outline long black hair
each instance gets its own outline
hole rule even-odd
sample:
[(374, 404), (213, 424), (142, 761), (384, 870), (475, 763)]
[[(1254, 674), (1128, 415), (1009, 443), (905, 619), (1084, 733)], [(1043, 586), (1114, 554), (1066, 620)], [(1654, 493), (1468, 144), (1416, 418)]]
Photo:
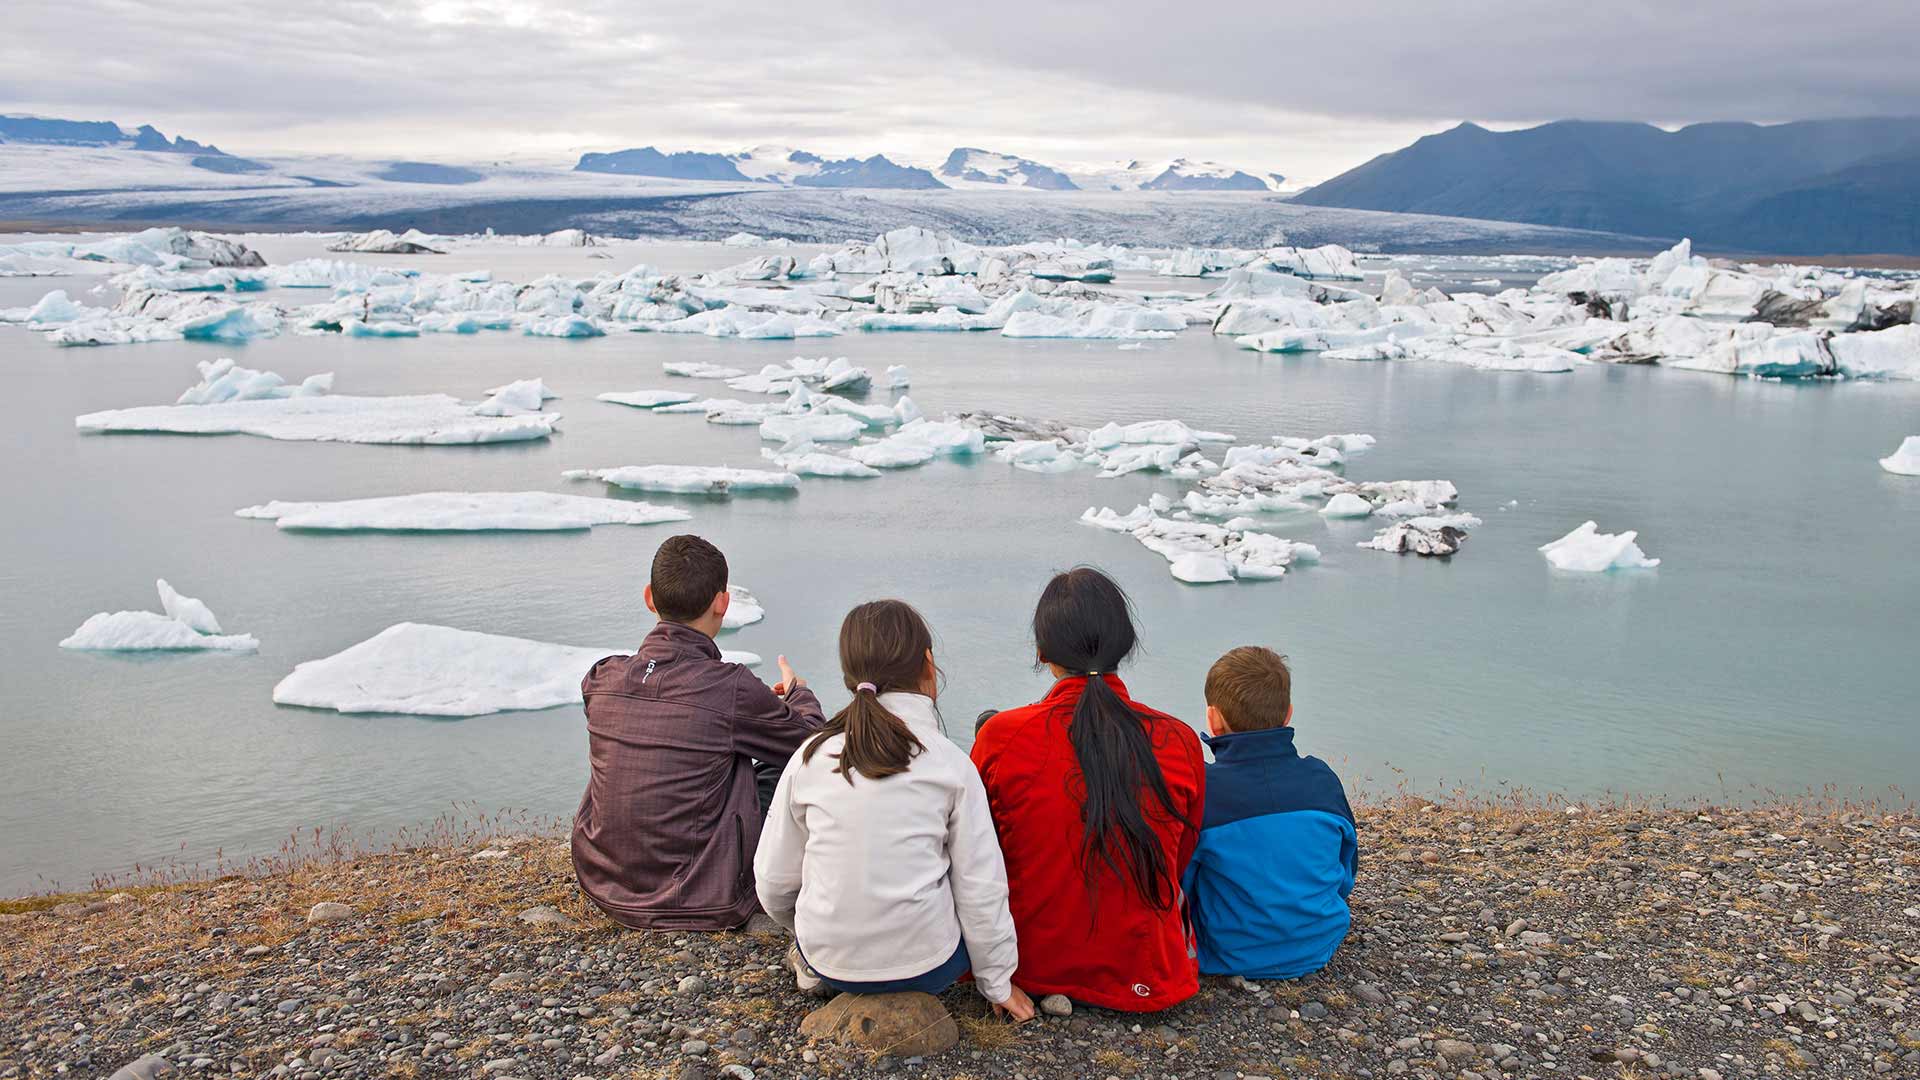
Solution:
[(1132, 652), (1138, 642), (1128, 599), (1119, 586), (1096, 568), (1081, 567), (1056, 575), (1044, 589), (1034, 613), (1033, 630), (1039, 658), (1087, 681), (1071, 719), (1070, 738), (1084, 782), (1082, 865), (1091, 890), (1100, 865), (1132, 885), (1144, 902), (1157, 911), (1173, 907), (1177, 892), (1168, 860), (1148, 819), (1148, 796), (1170, 817), (1179, 818), (1143, 719), (1104, 681)]

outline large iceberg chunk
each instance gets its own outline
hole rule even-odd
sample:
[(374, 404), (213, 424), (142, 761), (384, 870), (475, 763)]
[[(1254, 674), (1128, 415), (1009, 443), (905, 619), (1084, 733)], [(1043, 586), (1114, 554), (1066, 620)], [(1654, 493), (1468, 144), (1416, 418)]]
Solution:
[(372, 397), (313, 395), (284, 398), (228, 401), (202, 405), (146, 406), (85, 414), (75, 419), (77, 430), (90, 433), (246, 434), (278, 440), (420, 445), (459, 445), (547, 439), (561, 417), (553, 413), (498, 417), (477, 415), (474, 407), (447, 395)]
[(1888, 472), (1900, 475), (1920, 476), (1920, 436), (1907, 436), (1893, 454), (1878, 461), (1881, 467)]
[(238, 367), (231, 357), (211, 361), (198, 361), (196, 366), (201, 376), (200, 381), (182, 393), (176, 401), (177, 405), (205, 405), (228, 401), (271, 399), (322, 395), (330, 391), (333, 379), (331, 372), (310, 376), (297, 385), (287, 385), (280, 374)]
[(251, 635), (223, 635), (218, 621), (205, 602), (181, 595), (162, 578), (156, 584), (165, 614), (143, 611), (102, 612), (89, 617), (72, 635), (58, 643), (62, 648), (90, 651), (214, 651), (247, 652), (258, 650), (258, 640)]
[(795, 489), (800, 479), (794, 473), (719, 467), (668, 465), (638, 465), (592, 470), (569, 470), (563, 473), (563, 478), (597, 480), (626, 489), (667, 493), (727, 495), (735, 491)]
[(1616, 534), (1598, 533), (1596, 522), (1588, 521), (1560, 539), (1538, 548), (1556, 569), (1581, 572), (1603, 572), (1615, 569), (1651, 568), (1659, 565), (1660, 560), (1647, 558), (1635, 542), (1638, 533), (1632, 531)]
[(541, 411), (544, 401), (558, 396), (549, 391), (542, 379), (535, 378), (516, 381), (489, 391), (489, 396), (474, 408), (474, 414), (482, 416), (512, 416)]
[(1920, 379), (1920, 325), (1906, 323), (1879, 330), (1840, 334), (1830, 339), (1828, 345), (1840, 373), (1857, 378)]
[(516, 492), (433, 492), (349, 500), (308, 502), (275, 501), (235, 511), (238, 517), (275, 520), (279, 529), (325, 531), (464, 532), (473, 531), (555, 531), (587, 529), (597, 525), (645, 525), (688, 520), (689, 511), (642, 502), (531, 491)]
[[(436, 716), (471, 716), (521, 710), (536, 710), (581, 703), (581, 678), (596, 661), (611, 655), (631, 655), (632, 649), (570, 646), (428, 624), (400, 623), (333, 656), (300, 664), (273, 689), (275, 703), (351, 713), (379, 712)], [(757, 664), (754, 654), (722, 651), (723, 662)]]

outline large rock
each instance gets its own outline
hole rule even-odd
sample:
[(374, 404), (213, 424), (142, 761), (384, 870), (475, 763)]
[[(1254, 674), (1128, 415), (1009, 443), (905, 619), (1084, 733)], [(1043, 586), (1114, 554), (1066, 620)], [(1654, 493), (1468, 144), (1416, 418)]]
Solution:
[(844, 993), (808, 1015), (801, 1023), (801, 1034), (810, 1038), (830, 1039), (885, 1055), (912, 1057), (935, 1054), (953, 1047), (959, 1040), (958, 1026), (936, 997), (923, 993), (901, 993), (861, 995)]
[(306, 918), (309, 924), (327, 924), (341, 922), (353, 916), (353, 908), (343, 903), (327, 901), (314, 904)]
[(177, 1073), (179, 1070), (165, 1058), (157, 1054), (147, 1054), (122, 1067), (111, 1075), (110, 1080), (148, 1080)]

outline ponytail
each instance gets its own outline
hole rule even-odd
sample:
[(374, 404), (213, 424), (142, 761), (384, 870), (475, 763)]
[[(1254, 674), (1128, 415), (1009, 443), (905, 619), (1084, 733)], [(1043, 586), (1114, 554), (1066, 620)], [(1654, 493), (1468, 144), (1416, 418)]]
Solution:
[(853, 609), (842, 623), (839, 645), (842, 672), (853, 700), (835, 715), (802, 750), (802, 763), (810, 762), (821, 744), (834, 735), (845, 736), (835, 769), (852, 786), (855, 771), (874, 781), (907, 771), (913, 758), (926, 747), (904, 722), (878, 702), (880, 693), (899, 691), (920, 693), (932, 645), (930, 632), (918, 612), (898, 599), (865, 603)]
[(1142, 718), (1104, 680), (1133, 650), (1137, 642), (1128, 600), (1118, 586), (1098, 570), (1084, 567), (1057, 575), (1044, 590), (1034, 616), (1034, 635), (1040, 658), (1086, 680), (1072, 716), (1069, 734), (1084, 786), (1082, 869), (1091, 891), (1102, 866), (1127, 883), (1151, 909), (1168, 910), (1176, 904), (1177, 886), (1144, 804), (1149, 793), (1167, 817), (1179, 817)]

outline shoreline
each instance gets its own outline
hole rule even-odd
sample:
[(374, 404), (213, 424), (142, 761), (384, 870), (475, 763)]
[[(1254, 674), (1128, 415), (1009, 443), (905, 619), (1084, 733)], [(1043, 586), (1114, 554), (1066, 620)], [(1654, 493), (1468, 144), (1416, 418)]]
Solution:
[(1839, 803), (1668, 807), (1402, 798), (1357, 802), (1362, 848), (1352, 933), (1327, 970), (1287, 983), (1204, 977), (1199, 996), (1162, 1014), (1129, 1015), (1086, 1006), (1012, 1030), (987, 1018), (985, 1004), (966, 986), (942, 997), (961, 1027), (958, 1046), (917, 1063), (802, 1038), (799, 1021), (814, 1007), (779, 966), (787, 939), (777, 932), (626, 932), (596, 913), (576, 891), (562, 833), (443, 837), (423, 846), (288, 863), (265, 872), (1, 902), (0, 1076), (107, 1075), (147, 1053), (211, 1075), (580, 1077), (861, 1076), (893, 1073), (952, 1078), (1457, 1076), (1718, 1077), (1920, 1075), (1920, 814)]

